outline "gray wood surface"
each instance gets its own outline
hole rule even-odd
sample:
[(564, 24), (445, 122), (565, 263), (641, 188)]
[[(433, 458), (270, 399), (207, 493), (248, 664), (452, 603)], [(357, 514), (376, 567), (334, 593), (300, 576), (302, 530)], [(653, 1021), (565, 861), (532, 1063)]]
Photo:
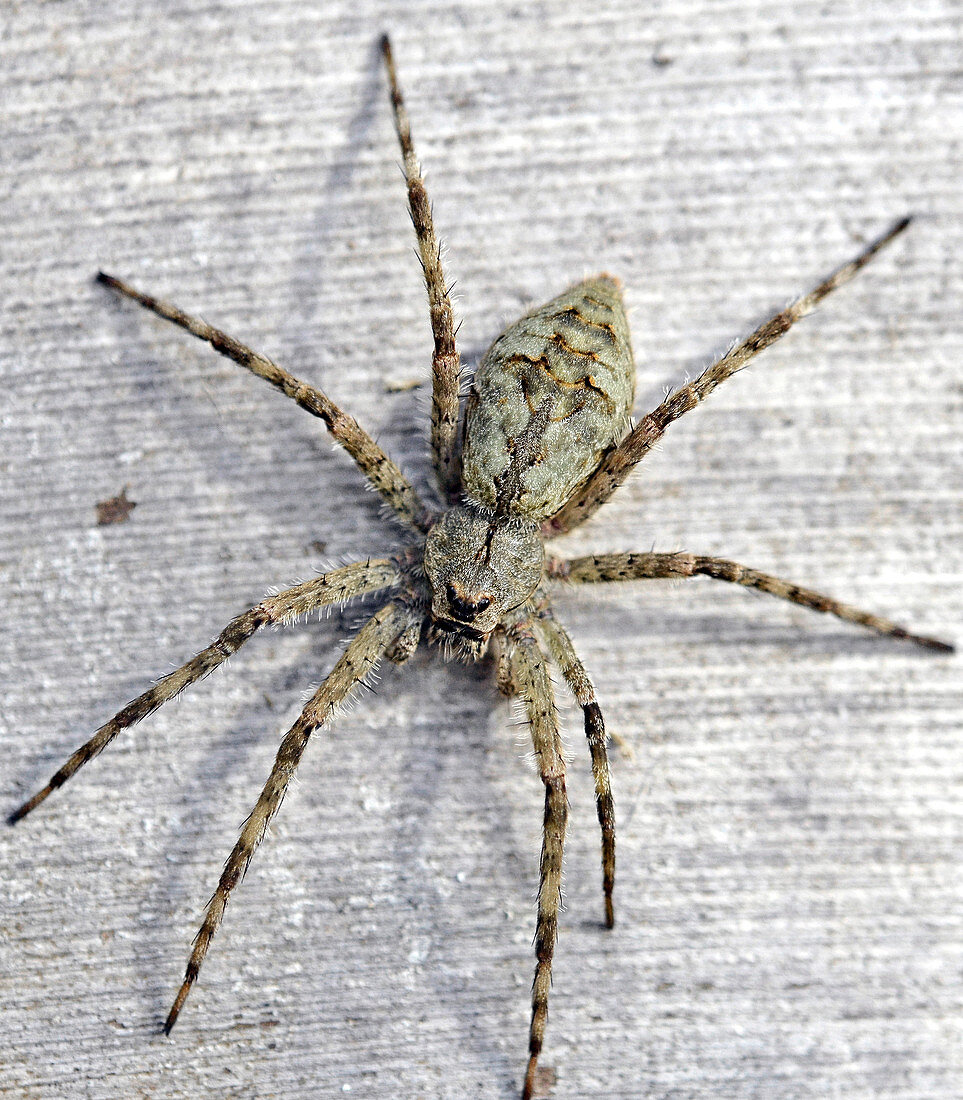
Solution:
[[(369, 0), (158, 6), (103, 0), (95, 3), (6, 3), (0, 13), (0, 550), (3, 801), (11, 810), (119, 705), (199, 648), (239, 609), (322, 565), (393, 547), (398, 536), (317, 423), (198, 343), (93, 285), (100, 266), (173, 298), (326, 388), (425, 482), (427, 389), (395, 393), (394, 384), (426, 377), (430, 340), (375, 39), (390, 28), (456, 293), (462, 348), (470, 359), (520, 310), (601, 269), (624, 279), (640, 369), (638, 411), (906, 211), (919, 215), (910, 232), (778, 346), (669, 432), (665, 445), (565, 550), (680, 549), (728, 555), (946, 637), (962, 639), (961, 10), (954, 1), (816, 3), (379, 3)], [(432, 653), (394, 671), (310, 748), (295, 788), (239, 892), (173, 1038), (158, 1035), (207, 897), (304, 691), (323, 676), (357, 615), (256, 638), (229, 666), (115, 744), (30, 819), (0, 831), (0, 1095), (19, 1097), (515, 1097), (524, 1066), (541, 797), (517, 717), (495, 693), (486, 668), (447, 667)], [(563, 707), (573, 772), (565, 902), (545, 1060), (555, 1098), (957, 1098), (963, 1094), (963, 757), (960, 658), (929, 655), (708, 580), (564, 593), (559, 608), (595, 678), (608, 721), (636, 750), (614, 761), (619, 834), (618, 927), (602, 931), (597, 828), (578, 714)], [(137, 505), (126, 524), (98, 527), (94, 505), (125, 487)]]

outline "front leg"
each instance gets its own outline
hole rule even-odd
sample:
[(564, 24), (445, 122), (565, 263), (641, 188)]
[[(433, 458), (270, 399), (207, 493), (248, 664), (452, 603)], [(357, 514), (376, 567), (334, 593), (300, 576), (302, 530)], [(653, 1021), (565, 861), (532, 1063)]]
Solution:
[(390, 40), (386, 34), (382, 39), (381, 46), (388, 77), (396, 130), (403, 156), (410, 215), (417, 239), (418, 251), (429, 301), (430, 321), (434, 345), (432, 360), (433, 388), (431, 418), (431, 446), (434, 466), (440, 490), (447, 503), (454, 503), (460, 492), (460, 458), (457, 448), (460, 376), (460, 360), (455, 341), (456, 332), (449, 292), (441, 262), (441, 247), (434, 229), (431, 206), (414, 150), (409, 119), (397, 78)]
[(908, 217), (900, 220), (852, 260), (843, 265), (811, 290), (768, 319), (746, 338), (734, 345), (694, 381), (669, 394), (658, 407), (641, 419), (619, 444), (608, 451), (592, 474), (576, 491), (568, 502), (541, 526), (545, 537), (554, 537), (570, 530), (584, 522), (622, 485), (634, 467), (661, 439), (668, 425), (698, 405), (721, 383), (746, 366), (754, 356), (781, 338), (796, 322), (809, 313), (829, 294), (847, 282), (885, 246), (906, 229), (910, 222)]
[(176, 324), (226, 357), (269, 383), (310, 413), (323, 421), (337, 443), (346, 450), (368, 480), (405, 525), (419, 532), (427, 532), (435, 518), (397, 465), (353, 418), (345, 413), (321, 391), (301, 381), (274, 362), (199, 318), (188, 314), (174, 304), (145, 293), (116, 277), (100, 271), (97, 281), (122, 294), (159, 316)]
[(943, 652), (955, 652), (952, 644), (914, 633), (886, 618), (856, 608), (815, 591), (722, 558), (699, 556), (687, 553), (623, 553), (585, 556), (568, 560), (553, 558), (546, 562), (547, 577), (581, 583), (660, 578), (686, 578), (702, 575), (756, 589), (763, 592), (864, 627), (882, 635), (906, 640), (923, 647)]

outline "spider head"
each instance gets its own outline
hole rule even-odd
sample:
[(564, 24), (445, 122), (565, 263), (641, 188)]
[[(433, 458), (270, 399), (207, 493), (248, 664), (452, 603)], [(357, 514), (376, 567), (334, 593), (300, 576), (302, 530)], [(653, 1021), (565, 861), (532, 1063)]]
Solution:
[(461, 635), (475, 642), (485, 641), (504, 614), (524, 602), (534, 591), (542, 577), (544, 550), (536, 524), (516, 518), (492, 517), (473, 507), (455, 507), (445, 513), (428, 533), (425, 548), (425, 570), (432, 592), (431, 615), (440, 630)]

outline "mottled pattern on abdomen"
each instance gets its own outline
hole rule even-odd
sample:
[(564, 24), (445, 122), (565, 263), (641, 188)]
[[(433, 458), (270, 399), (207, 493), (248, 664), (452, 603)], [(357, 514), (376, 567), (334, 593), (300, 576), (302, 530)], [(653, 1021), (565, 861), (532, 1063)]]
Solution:
[(538, 521), (555, 513), (596, 466), (603, 451), (624, 436), (634, 396), (635, 371), (628, 326), (618, 282), (605, 274), (578, 284), (509, 327), (488, 349), (476, 372), (467, 409), (462, 483), (470, 500), (492, 511), (523, 516)]

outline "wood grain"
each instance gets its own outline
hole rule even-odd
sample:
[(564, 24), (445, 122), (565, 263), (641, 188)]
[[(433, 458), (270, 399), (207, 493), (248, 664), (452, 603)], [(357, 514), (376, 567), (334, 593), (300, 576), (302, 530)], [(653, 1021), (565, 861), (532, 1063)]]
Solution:
[[(963, 536), (960, 8), (945, 0), (910, 11), (888, 0), (784, 5), (670, 0), (646, 15), (637, 4), (374, 3), (179, 5), (167, 16), (122, 0), (90, 4), (8, 4), (0, 44), (3, 132), (0, 162), (0, 542), (3, 792), (14, 808), (113, 711), (203, 645), (240, 609), (330, 563), (393, 550), (397, 532), (313, 419), (202, 345), (93, 284), (99, 267), (172, 299), (328, 391), (425, 487), (431, 336), (376, 45), (390, 29), (455, 297), (462, 355), (472, 363), (505, 323), (579, 279), (607, 270), (623, 280), (640, 370), (636, 415), (906, 212), (917, 217), (906, 237), (685, 421), (565, 550), (570, 554), (652, 549), (724, 556), (960, 642)], [(489, 669), (445, 666), (433, 655), (391, 671), (317, 742), (231, 909), (176, 1033), (159, 1036), (207, 898), (305, 692), (320, 681), (361, 612), (256, 638), (224, 669), (118, 742), (32, 817), (0, 833), (0, 1095), (15, 1097), (515, 1097), (525, 1064), (541, 795), (516, 716), (497, 695)], [(963, 1094), (963, 804), (960, 658), (925, 655), (730, 587), (694, 580), (570, 592), (559, 611), (594, 679), (607, 724), (635, 748), (612, 766), (620, 842), (614, 931), (603, 931), (593, 786), (577, 708), (562, 713), (571, 762), (565, 892), (544, 1061), (556, 1100), (653, 1097), (954, 1099)], [(122, 524), (98, 527), (96, 505), (122, 490), (138, 506)]]

